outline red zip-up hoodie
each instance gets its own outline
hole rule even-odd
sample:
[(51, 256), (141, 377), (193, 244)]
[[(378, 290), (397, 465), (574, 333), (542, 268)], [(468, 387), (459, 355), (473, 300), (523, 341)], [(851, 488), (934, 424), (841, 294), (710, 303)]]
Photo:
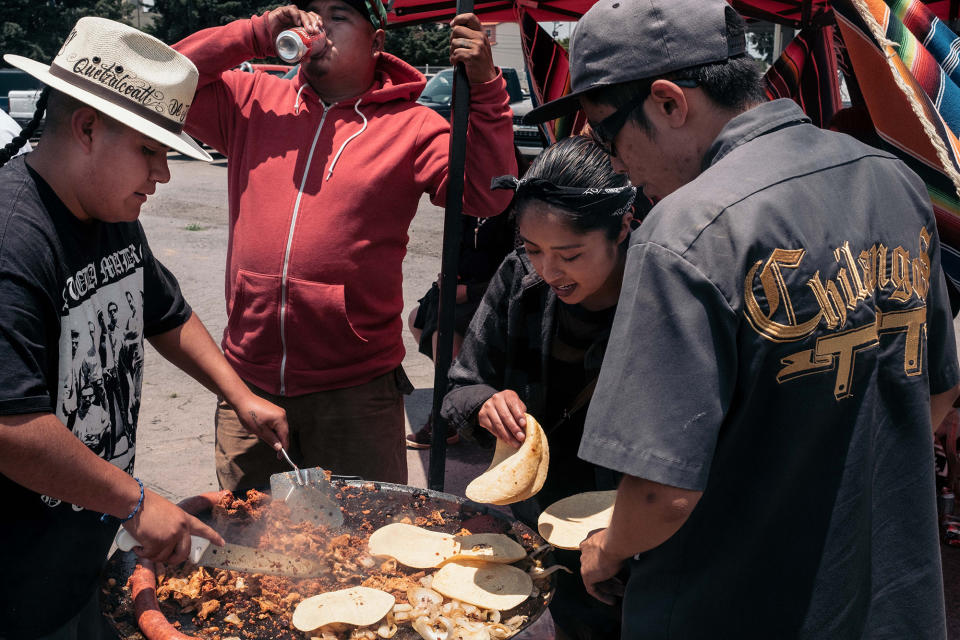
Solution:
[[(226, 357), (244, 379), (269, 392), (289, 396), (362, 384), (397, 367), (402, 362), (402, 264), (408, 238), (407, 231), (423, 192), (438, 206), (445, 202), (450, 124), (435, 112), (414, 102), (426, 84), (423, 75), (389, 53), (380, 55), (373, 86), (358, 98), (325, 106), (302, 75), (289, 81), (271, 75), (227, 70), (249, 59), (276, 55), (264, 16), (256, 16), (196, 33), (173, 47), (190, 58), (200, 71), (199, 87), (186, 122), (186, 131), (228, 157), (229, 235), (226, 275), (227, 326), (221, 343)], [(491, 177), (516, 173), (511, 113), (502, 75), (471, 88), (472, 100), (468, 138), (464, 213), (481, 217), (499, 214), (509, 204), (511, 193), (490, 190)]]

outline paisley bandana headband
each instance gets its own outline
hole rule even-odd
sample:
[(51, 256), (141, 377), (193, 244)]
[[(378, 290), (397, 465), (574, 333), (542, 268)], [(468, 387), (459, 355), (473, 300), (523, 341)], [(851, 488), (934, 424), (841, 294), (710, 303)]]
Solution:
[(492, 179), (491, 189), (507, 189), (514, 190), (517, 198), (532, 198), (543, 201), (555, 206), (587, 215), (605, 215), (620, 216), (631, 211), (636, 195), (636, 188), (632, 186), (613, 188), (583, 188), (558, 186), (546, 180), (536, 178), (530, 179), (518, 179), (510, 174)]

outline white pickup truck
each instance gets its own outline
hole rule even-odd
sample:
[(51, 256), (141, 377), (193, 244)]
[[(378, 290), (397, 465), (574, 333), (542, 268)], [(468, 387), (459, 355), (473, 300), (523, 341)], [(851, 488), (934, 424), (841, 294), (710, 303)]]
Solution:
[[(34, 115), (41, 90), (37, 89), (30, 89), (28, 90), (12, 90), (8, 92), (9, 106), (9, 114), (21, 127), (25, 127), (32, 119)], [(34, 133), (32, 137), (38, 137), (43, 127), (42, 121), (40, 126)]]

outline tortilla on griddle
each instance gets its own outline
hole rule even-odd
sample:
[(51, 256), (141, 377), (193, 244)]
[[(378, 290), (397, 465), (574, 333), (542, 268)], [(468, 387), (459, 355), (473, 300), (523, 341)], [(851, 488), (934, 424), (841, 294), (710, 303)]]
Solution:
[(567, 497), (552, 504), (543, 511), (538, 519), (538, 532), (554, 547), (571, 550), (578, 550), (579, 546), (591, 531), (607, 528), (610, 523), (617, 491), (611, 490), (586, 492)]
[(468, 498), (477, 502), (501, 505), (507, 505), (533, 496), (542, 488), (549, 464), (549, 452), (546, 435), (535, 418), (525, 413), (526, 424), (525, 429), (526, 436), (520, 448), (516, 449), (511, 445), (498, 439), (492, 462), (486, 471), (469, 483), (465, 492)]
[(433, 531), (405, 523), (392, 523), (377, 530), (372, 534), (368, 542), (368, 549), (371, 555), (393, 557), (401, 564), (414, 568), (434, 568), (451, 559), (481, 559), (489, 562), (510, 563), (526, 557), (526, 549), (505, 534), (476, 534), (459, 536)]
[(434, 576), (431, 585), (432, 589), (450, 598), (471, 604), (484, 609), (508, 610), (518, 606), (530, 596), (533, 585), (531, 577), (525, 572), (518, 568), (508, 564), (501, 564), (478, 561), (451, 561), (440, 568)]
[(507, 535), (494, 533), (481, 533), (454, 537), (458, 545), (458, 552), (447, 560), (456, 560), (465, 559), (508, 564), (517, 561), (526, 557), (526, 549)]
[(307, 598), (298, 604), (294, 611), (292, 618), (293, 626), (301, 631), (308, 632), (332, 623), (344, 623), (356, 626), (365, 626), (373, 624), (385, 617), (392, 609), (395, 603), (395, 597), (389, 593), (375, 589), (360, 586), (321, 594)]
[(400, 523), (392, 523), (377, 530), (369, 537), (368, 548), (371, 555), (394, 557), (400, 563), (411, 568), (432, 568), (438, 566), (447, 559), (457, 554), (459, 547), (453, 535), (428, 530), (408, 524)]

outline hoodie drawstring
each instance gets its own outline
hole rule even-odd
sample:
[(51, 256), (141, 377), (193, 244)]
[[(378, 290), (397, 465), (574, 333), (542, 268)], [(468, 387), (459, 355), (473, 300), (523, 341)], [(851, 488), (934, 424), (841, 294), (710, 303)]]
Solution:
[[(354, 111), (362, 118), (363, 122), (361, 129), (346, 139), (339, 149), (332, 162), (329, 169), (325, 180), (329, 180), (334, 170), (335, 166), (346, 147), (349, 143), (364, 132), (368, 125), (368, 119), (359, 109), (362, 98), (359, 98), (354, 105)], [(294, 107), (295, 111), (295, 115), (298, 115), (301, 102), (301, 94), (308, 84), (304, 83), (297, 92)]]
[(295, 111), (295, 115), (299, 115), (300, 101), (301, 94), (306, 87), (308, 83), (304, 83), (297, 92), (294, 107)]
[(363, 124), (360, 130), (349, 137), (341, 146), (334, 158), (331, 164), (325, 180), (329, 180), (332, 175), (335, 166), (339, 158), (348, 144), (354, 139), (360, 135), (366, 130), (368, 122), (367, 118), (359, 109), (361, 99), (358, 99), (355, 104), (354, 107), (355, 112), (362, 118)]

